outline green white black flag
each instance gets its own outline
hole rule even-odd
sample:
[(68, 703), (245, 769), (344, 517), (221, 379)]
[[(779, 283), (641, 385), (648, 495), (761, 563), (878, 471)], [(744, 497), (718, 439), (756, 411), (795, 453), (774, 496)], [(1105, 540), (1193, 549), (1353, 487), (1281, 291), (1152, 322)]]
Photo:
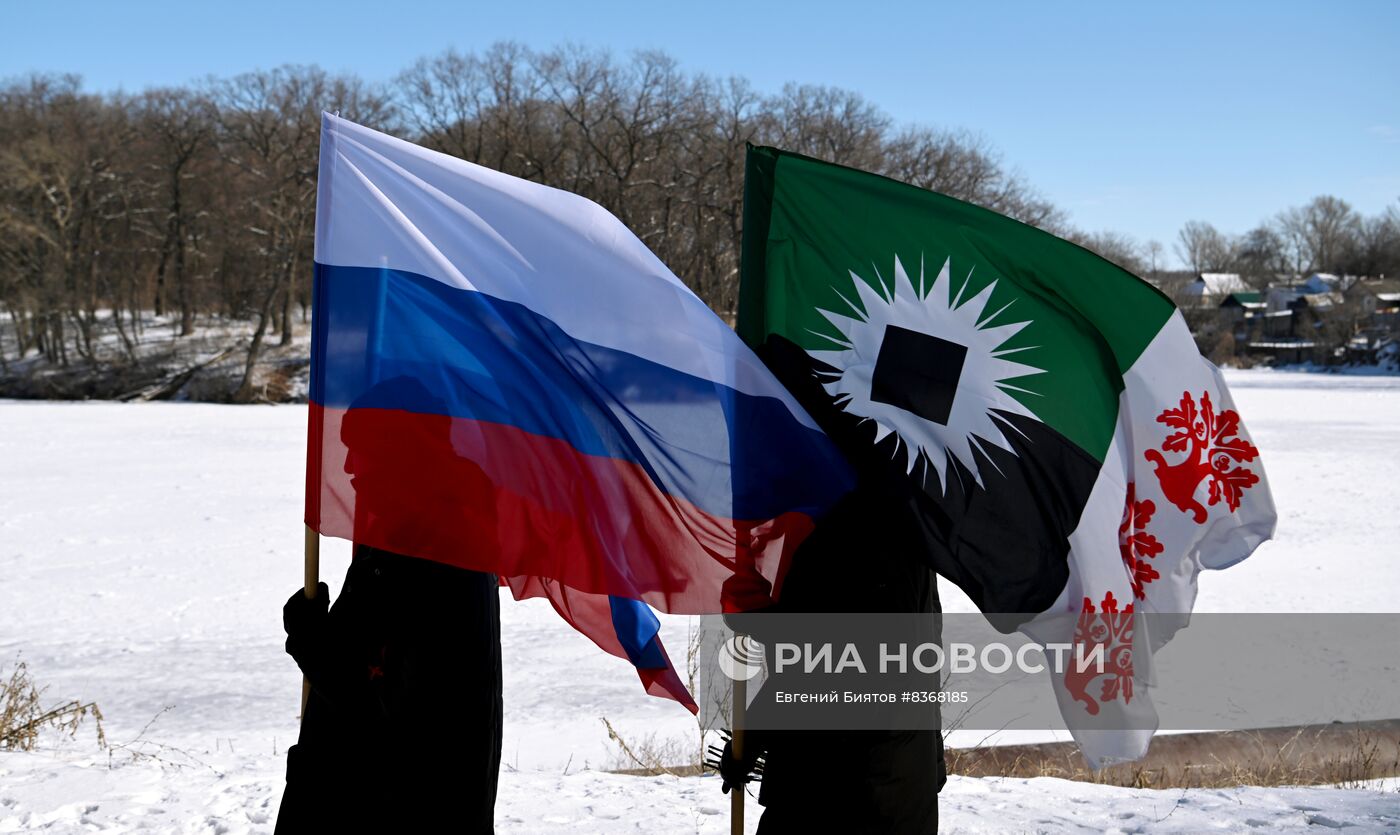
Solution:
[[(1199, 354), (1178, 310), (1151, 285), (1079, 246), (996, 213), (887, 178), (768, 148), (750, 148), (747, 165), (739, 330), (861, 471), (863, 478), (902, 479), (914, 486), (925, 513), (931, 562), (988, 613), (1020, 613), (1010, 620), (1039, 640), (1073, 639), (1129, 649), (1160, 646), (1170, 635), (1134, 635), (1132, 613), (1190, 613), (1200, 568), (1223, 568), (1246, 557), (1274, 531), (1276, 516), (1260, 462), (1218, 370)], [(1152, 710), (1142, 686), (1146, 664), (1133, 668), (1129, 651), (1127, 664), (1093, 677), (1067, 677), (1057, 689), (1067, 719), (1091, 762), (1140, 758), (1151, 734), (1095, 733), (1094, 720), (1122, 710)]]

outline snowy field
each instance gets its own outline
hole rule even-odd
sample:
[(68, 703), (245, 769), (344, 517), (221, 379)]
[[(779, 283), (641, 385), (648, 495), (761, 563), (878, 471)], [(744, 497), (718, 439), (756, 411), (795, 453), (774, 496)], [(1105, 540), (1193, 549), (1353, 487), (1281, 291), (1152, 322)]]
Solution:
[[(125, 748), (98, 750), (89, 724), (72, 741), (52, 742), (39, 753), (0, 753), (0, 831), (268, 832), (280, 800), (285, 749), (296, 737), (300, 674), (282, 650), (280, 607), (300, 583), (305, 408), (163, 404), (0, 402), (0, 666), (23, 658), (51, 701), (78, 697), (101, 705), (110, 741)], [(1400, 611), (1400, 424), (1400, 378), (1253, 371), (1228, 373), (1234, 396), (1263, 458), (1281, 515), (1278, 538), (1239, 567), (1203, 576), (1198, 611)], [(596, 650), (538, 600), (503, 605), (506, 729), (497, 822), (500, 832), (728, 832), (727, 803), (714, 778), (635, 778), (604, 773), (617, 759), (601, 721), (605, 716), (627, 739), (694, 740), (695, 724), (675, 703), (645, 696), (629, 666)], [(1351, 826), (1350, 831), (1400, 831), (1400, 795), (1391, 784), (1367, 790), (1320, 788), (1155, 791), (1108, 788), (1048, 779), (953, 779), (940, 801), (945, 831), (1220, 831)], [(348, 560), (348, 545), (329, 541), (323, 547), (323, 574), (335, 592)], [(686, 619), (668, 617), (664, 636), (674, 655), (685, 647)], [(967, 600), (945, 586), (945, 608), (966, 611)]]

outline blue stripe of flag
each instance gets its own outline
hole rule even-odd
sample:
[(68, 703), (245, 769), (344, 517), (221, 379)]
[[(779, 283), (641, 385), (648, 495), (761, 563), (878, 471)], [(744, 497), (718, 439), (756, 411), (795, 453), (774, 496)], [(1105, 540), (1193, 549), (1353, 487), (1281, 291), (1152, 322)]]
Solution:
[[(581, 453), (615, 458), (642, 466), (660, 488), (716, 516), (746, 520), (769, 519), (790, 511), (819, 515), (850, 487), (852, 479), (845, 460), (825, 434), (801, 424), (779, 399), (749, 395), (624, 352), (574, 340), (552, 322), (524, 306), (399, 270), (316, 265), (315, 332), (323, 337), (313, 345), (312, 400), (328, 408), (391, 408), (499, 423), (567, 442)], [(378, 381), (406, 376), (422, 383), (427, 395), (409, 403), (393, 388), (370, 392)]]

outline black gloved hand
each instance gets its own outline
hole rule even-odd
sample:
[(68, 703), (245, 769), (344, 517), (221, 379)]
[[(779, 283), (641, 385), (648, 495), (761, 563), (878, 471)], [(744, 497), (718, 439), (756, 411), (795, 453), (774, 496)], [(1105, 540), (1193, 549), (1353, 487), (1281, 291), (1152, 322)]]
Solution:
[(283, 618), (284, 628), (290, 639), (310, 634), (324, 626), (329, 604), (329, 589), (325, 582), (318, 583), (316, 597), (307, 598), (303, 589), (299, 589), (288, 599), (283, 609)]
[(759, 747), (746, 745), (742, 759), (733, 756), (733, 740), (727, 731), (720, 730), (725, 743), (722, 749), (713, 745), (709, 746), (709, 755), (706, 760), (706, 765), (719, 772), (722, 780), (722, 792), (727, 794), (731, 789), (744, 786), (754, 779), (761, 780), (764, 768), (763, 752)]

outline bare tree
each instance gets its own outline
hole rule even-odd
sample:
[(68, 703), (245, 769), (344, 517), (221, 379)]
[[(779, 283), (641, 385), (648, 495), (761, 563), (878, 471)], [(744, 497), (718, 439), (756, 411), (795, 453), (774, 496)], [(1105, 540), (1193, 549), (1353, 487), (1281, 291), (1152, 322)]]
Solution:
[(0, 191), (5, 195), (0, 210), (0, 267), (11, 274), (9, 307), (14, 315), (21, 349), (32, 342), (53, 362), (66, 366), (70, 360), (67, 325), (73, 325), (76, 336), (71, 347), (81, 358), (93, 358), (93, 331), (100, 299), (95, 280), (95, 262), (119, 204), (119, 158), (127, 130), (123, 114), (104, 108), (100, 98), (80, 93), (77, 77), (32, 76), (0, 91), (0, 108), (5, 124), (0, 130)]
[(1101, 231), (1093, 233), (1074, 232), (1069, 235), (1070, 239), (1104, 258), (1137, 275), (1144, 275), (1147, 271), (1147, 266), (1141, 255), (1142, 249), (1130, 236), (1112, 231)]
[(1004, 166), (999, 155), (981, 135), (964, 132), (948, 132), (919, 127), (905, 129), (887, 142), (876, 170), (897, 179), (989, 208), (1030, 224), (1046, 228), (1058, 228), (1065, 222), (1062, 213), (1028, 186), (1021, 177)]
[(1153, 239), (1142, 246), (1142, 256), (1146, 264), (1149, 276), (1156, 277), (1163, 267), (1163, 259), (1165, 255), (1165, 247), (1160, 241)]
[(1189, 221), (1180, 229), (1176, 250), (1179, 258), (1194, 272), (1199, 273), (1228, 271), (1232, 265), (1233, 257), (1232, 245), (1228, 238), (1208, 222), (1201, 221)]
[(1400, 274), (1400, 210), (1391, 205), (1385, 212), (1359, 220), (1356, 229), (1356, 234), (1346, 261), (1345, 272), (1354, 276), (1377, 277)]
[(824, 86), (787, 84), (780, 94), (766, 101), (763, 114), (759, 117), (758, 134), (764, 143), (845, 165), (873, 169), (882, 167), (887, 134), (891, 127), (891, 119), (858, 93)]
[(1288, 209), (1281, 213), (1278, 222), (1287, 244), (1295, 250), (1294, 263), (1301, 266), (1299, 272), (1323, 271), (1340, 275), (1345, 274), (1346, 258), (1352, 250), (1359, 231), (1360, 218), (1347, 202), (1334, 197), (1325, 195), (1315, 198), (1305, 206)]
[(284, 67), (272, 71), (249, 73), (211, 85), (209, 92), (221, 158), (240, 172), (244, 192), (236, 220), (255, 257), (254, 275), (249, 276), (257, 324), (247, 351), (244, 374), (233, 399), (241, 401), (252, 400), (254, 372), (267, 333), (279, 309), (283, 345), (291, 341), (291, 313), (299, 282), (307, 278), (313, 221), (320, 119), (322, 110), (339, 110), (348, 118), (368, 124), (383, 124), (391, 114), (387, 99), (353, 77), (331, 76), (318, 68)]
[(172, 279), (180, 315), (179, 335), (188, 337), (193, 331), (195, 308), (187, 265), (193, 222), (200, 208), (190, 197), (194, 169), (199, 157), (211, 143), (213, 130), (206, 103), (190, 90), (160, 89), (146, 92), (139, 101), (137, 117), (152, 146), (147, 166), (154, 175), (155, 202), (162, 207), (154, 216), (160, 239), (155, 281), (154, 308), (157, 316), (164, 312), (168, 302), (167, 275)]
[[(100, 346), (92, 334), (99, 310), (109, 310), (123, 362), (136, 364), (145, 321), (177, 311), (177, 334), (193, 335), (200, 315), (252, 324), (234, 399), (255, 399), (257, 371), (272, 335), (285, 347), (292, 341), (295, 305), (308, 310), (320, 111), (325, 109), (483, 165), (590, 197), (618, 216), (717, 312), (732, 321), (737, 308), (746, 143), (768, 144), (889, 175), (1059, 232), (1066, 218), (1004, 163), (989, 142), (978, 134), (895, 124), (878, 106), (850, 90), (795, 84), (766, 96), (741, 79), (687, 74), (666, 54), (642, 51), (623, 57), (578, 47), (538, 51), (504, 42), (478, 53), (447, 52), (415, 62), (383, 90), (312, 67), (287, 67), (132, 95), (86, 95), (76, 78), (37, 76), (0, 87), (0, 320), (14, 337), (0, 344), (0, 373), (10, 364), (3, 345), (14, 344), (18, 358), (37, 350), (58, 366), (77, 356), (96, 364)], [(1104, 232), (1091, 242), (1128, 264), (1131, 243)]]
[(1261, 225), (1244, 234), (1238, 242), (1236, 261), (1242, 280), (1256, 290), (1261, 290), (1277, 280), (1278, 275), (1288, 270), (1284, 239), (1275, 229), (1267, 225)]

